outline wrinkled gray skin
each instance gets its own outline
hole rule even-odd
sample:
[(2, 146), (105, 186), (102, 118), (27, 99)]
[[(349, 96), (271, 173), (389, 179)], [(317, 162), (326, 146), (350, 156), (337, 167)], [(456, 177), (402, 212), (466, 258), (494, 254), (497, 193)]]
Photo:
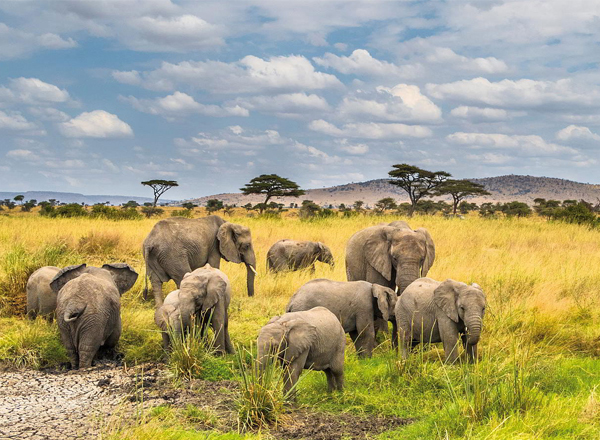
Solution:
[(338, 319), (342, 325), (345, 332), (350, 334), (359, 357), (372, 357), (372, 351), (375, 346), (375, 330), (374, 323), (377, 318), (382, 319), (387, 322), (393, 314), (397, 299), (395, 292), (391, 289), (364, 281), (344, 282), (333, 281), (325, 279), (317, 279), (304, 284), (291, 298), (286, 308), (286, 312), (309, 310), (314, 307), (321, 306), (331, 311)]
[(207, 265), (183, 276), (179, 290), (170, 293), (165, 301), (155, 314), (155, 322), (163, 331), (163, 345), (167, 350), (170, 345), (169, 337), (166, 331), (167, 322), (181, 320), (173, 328), (176, 334), (183, 332), (188, 332), (193, 322), (193, 317), (197, 317), (202, 333), (209, 324), (214, 332), (215, 338), (214, 347), (218, 354), (229, 353), (235, 353), (228, 331), (228, 309), (231, 297), (231, 287), (227, 277), (222, 271)]
[(289, 270), (294, 271), (311, 267), (314, 272), (314, 262), (319, 261), (334, 266), (334, 261), (333, 256), (329, 248), (321, 242), (303, 241), (298, 241), (285, 239), (277, 242), (270, 248), (267, 254), (267, 267), (274, 272), (287, 271)]
[[(146, 271), (151, 281), (156, 307), (160, 306), (163, 302), (162, 283), (167, 282), (172, 279), (179, 288), (184, 275), (208, 263), (214, 268), (219, 268), (221, 258), (234, 263), (245, 263), (247, 270), (247, 286), (248, 296), (253, 296), (256, 265), (256, 260), (249, 228), (244, 226), (227, 222), (221, 218), (215, 215), (197, 219), (177, 218), (166, 219), (158, 221), (143, 243), (143, 251), (146, 264)], [(144, 296), (148, 293), (145, 289)]]
[[(427, 274), (433, 264), (435, 257), (435, 248), (432, 238), (426, 229), (422, 228), (412, 230), (405, 221), (396, 221), (391, 223), (369, 227), (354, 234), (348, 241), (346, 251), (346, 269), (348, 281), (362, 280), (381, 285), (396, 290), (399, 296), (414, 280)], [(395, 320), (392, 320), (393, 328), (392, 341), (393, 345), (397, 346), (397, 330), (395, 326)], [(378, 321), (375, 328), (387, 330), (387, 324), (382, 321)]]
[(309, 369), (326, 372), (329, 392), (343, 389), (344, 381), (344, 356), (346, 340), (344, 330), (335, 315), (324, 307), (316, 307), (307, 311), (293, 312), (272, 318), (260, 331), (257, 342), (259, 364), (262, 372), (267, 362), (268, 357), (274, 356), (283, 365), (285, 373), (284, 382), (284, 391), (291, 400), (295, 400), (295, 392), (289, 392), (297, 382), (303, 369)]
[(443, 282), (439, 282), (428, 278), (420, 278), (409, 285), (397, 302), (395, 312), (402, 348), (402, 354), (405, 359), (409, 349), (421, 342), (442, 342), (447, 362), (454, 362), (458, 355), (458, 341), (460, 337), (469, 360), (474, 361), (477, 356), (477, 345), (479, 341), (485, 309), (486, 301), (484, 293), (477, 284), (469, 285), (449, 279)]
[(112, 353), (121, 335), (120, 296), (131, 288), (137, 279), (138, 275), (128, 264), (118, 263), (116, 264), (104, 264), (102, 268), (88, 267), (85, 264), (63, 268), (51, 281), (50, 286), (57, 295), (56, 317), (62, 341), (67, 351), (73, 369), (91, 367), (94, 358), (100, 347)]
[(53, 266), (45, 266), (37, 270), (29, 277), (26, 288), (27, 296), (27, 316), (32, 319), (39, 315), (46, 317), (52, 321), (56, 309), (57, 299), (57, 295), (49, 285), (52, 280), (61, 269)]

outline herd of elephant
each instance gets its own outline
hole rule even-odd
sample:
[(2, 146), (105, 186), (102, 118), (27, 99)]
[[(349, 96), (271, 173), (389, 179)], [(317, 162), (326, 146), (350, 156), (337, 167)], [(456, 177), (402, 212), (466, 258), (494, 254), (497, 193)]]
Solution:
[[(410, 349), (422, 342), (442, 342), (447, 362), (455, 362), (461, 342), (469, 359), (475, 360), (486, 304), (485, 295), (478, 284), (469, 285), (449, 279), (440, 282), (426, 277), (435, 259), (435, 245), (425, 228), (413, 230), (403, 220), (366, 228), (355, 233), (348, 241), (346, 251), (347, 282), (317, 279), (305, 283), (291, 298), (283, 315), (274, 317), (260, 330), (257, 341), (259, 365), (264, 366), (268, 357), (273, 357), (286, 366), (285, 391), (292, 389), (303, 369), (325, 371), (330, 391), (343, 388), (346, 333), (350, 335), (359, 357), (371, 357), (378, 329), (388, 331), (388, 321), (392, 322), (392, 345), (397, 348), (399, 339), (403, 357), (407, 356)], [(202, 332), (208, 325), (213, 329), (215, 350), (220, 353), (234, 353), (228, 330), (228, 309), (231, 298), (231, 285), (226, 274), (219, 270), (221, 260), (245, 264), (247, 271), (247, 294), (253, 297), (256, 260), (249, 228), (228, 222), (215, 215), (197, 219), (173, 218), (158, 221), (143, 243), (143, 252), (156, 306), (155, 322), (161, 330), (164, 348), (168, 351), (171, 345), (170, 336), (187, 334), (197, 316)], [(61, 268), (47, 266), (39, 269), (31, 275), (27, 284), (27, 310), (30, 317), (38, 315), (55, 316), (72, 368), (88, 368), (100, 353), (112, 354), (121, 334), (120, 297), (135, 284), (138, 274), (126, 263), (117, 263), (91, 268), (83, 264)], [(267, 253), (267, 268), (274, 272), (314, 268), (315, 260), (334, 265), (333, 253), (322, 243), (280, 239)], [(163, 298), (162, 283), (175, 280), (177, 289)]]

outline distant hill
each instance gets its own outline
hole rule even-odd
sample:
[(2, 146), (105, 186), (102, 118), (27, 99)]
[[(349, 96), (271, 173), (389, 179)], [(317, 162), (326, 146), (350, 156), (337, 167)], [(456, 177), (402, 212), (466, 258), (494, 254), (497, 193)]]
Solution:
[[(25, 192), (0, 192), (0, 200), (11, 199), (18, 195), (24, 195), (24, 201), (34, 199), (40, 202), (55, 199), (60, 202), (69, 203), (84, 203), (90, 205), (98, 203), (110, 202), (111, 205), (118, 205), (133, 200), (141, 204), (148, 202), (153, 202), (153, 198), (132, 196), (106, 195), (85, 195), (77, 193), (40, 191), (29, 191)], [(170, 200), (163, 200), (168, 203)], [(161, 198), (161, 203), (163, 202)]]
[[(562, 200), (571, 199), (583, 199), (587, 201), (596, 203), (600, 197), (600, 185), (582, 183), (555, 178), (515, 175), (503, 176), (468, 180), (482, 184), (492, 195), (470, 199), (478, 204), (485, 201), (502, 202), (518, 200), (532, 205), (534, 199), (539, 198)], [(363, 200), (367, 206), (372, 206), (379, 200), (385, 197), (391, 197), (400, 202), (408, 202), (408, 197), (402, 189), (388, 183), (387, 179), (377, 179), (364, 182), (352, 183), (325, 188), (307, 190), (305, 195), (299, 198), (284, 198), (276, 199), (276, 203), (283, 203), (287, 206), (291, 203), (301, 204), (302, 200), (309, 199), (322, 206), (332, 205), (337, 206), (342, 203), (348, 205), (357, 200)], [(224, 193), (189, 200), (200, 205), (204, 205), (208, 199), (217, 198), (227, 204), (234, 204), (242, 206), (248, 203), (256, 204), (261, 202), (264, 198), (260, 196), (245, 196), (239, 193)]]

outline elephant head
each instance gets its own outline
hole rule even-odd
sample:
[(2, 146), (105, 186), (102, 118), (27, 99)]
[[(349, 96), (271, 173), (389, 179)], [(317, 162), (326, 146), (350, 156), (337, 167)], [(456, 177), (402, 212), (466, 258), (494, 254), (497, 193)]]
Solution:
[(256, 273), (256, 259), (252, 243), (251, 233), (248, 227), (227, 222), (220, 226), (217, 234), (217, 238), (219, 242), (219, 250), (223, 258), (229, 262), (238, 263), (245, 263), (247, 271), (247, 288), (248, 296), (254, 296), (254, 281)]
[(268, 363), (268, 357), (275, 356), (282, 358), (287, 362), (290, 362), (298, 357), (312, 346), (316, 339), (317, 335), (317, 328), (302, 319), (292, 319), (288, 321), (281, 321), (281, 316), (274, 316), (260, 332), (258, 339), (259, 363), (262, 372)]
[(376, 301), (377, 305), (377, 310), (379, 310), (380, 316), (375, 316), (378, 318), (380, 317), (386, 321), (388, 321), (393, 313), (397, 300), (397, 295), (393, 290), (383, 286), (376, 284), (372, 284), (372, 293), (373, 297)]
[(335, 265), (333, 256), (331, 251), (328, 246), (327, 246), (320, 242), (317, 242), (318, 249), (317, 252), (317, 261), (319, 261), (328, 264), (332, 267)]
[(409, 284), (418, 278), (426, 276), (433, 263), (435, 256), (435, 248), (432, 238), (426, 229), (422, 228), (415, 230), (385, 226), (377, 230), (365, 243), (364, 254), (369, 264), (387, 280), (395, 283), (399, 293), (403, 292)]
[(199, 273), (195, 272), (185, 274), (181, 282), (179, 296), (179, 307), (181, 318), (184, 328), (188, 328), (191, 324), (191, 320), (194, 315), (199, 316), (208, 312), (224, 297), (227, 287), (227, 283), (219, 276), (213, 273), (207, 271)]
[(486, 303), (486, 298), (481, 288), (476, 284), (469, 285), (449, 279), (440, 284), (434, 291), (434, 302), (451, 320), (457, 323), (462, 320), (468, 332), (468, 342), (474, 346), (479, 340)]
[(121, 295), (133, 287), (138, 277), (138, 273), (128, 265), (124, 263), (103, 264), (102, 268), (93, 267), (89, 267), (85, 264), (70, 266), (64, 268), (58, 272), (51, 282), (50, 285), (54, 292), (58, 293), (65, 284), (85, 273), (100, 277), (112, 282), (115, 286)]

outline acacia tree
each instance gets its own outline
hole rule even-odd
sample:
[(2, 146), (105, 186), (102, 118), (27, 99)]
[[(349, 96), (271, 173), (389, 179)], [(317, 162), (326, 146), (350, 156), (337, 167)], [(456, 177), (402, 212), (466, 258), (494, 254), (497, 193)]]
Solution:
[(444, 171), (431, 172), (408, 164), (397, 164), (392, 166), (394, 169), (387, 174), (394, 179), (389, 181), (389, 183), (400, 187), (408, 193), (411, 205), (408, 215), (412, 216), (417, 206), (417, 204), (423, 197), (433, 195), (433, 191), (438, 187), (445, 183), (451, 175)]
[(466, 198), (477, 196), (490, 195), (483, 185), (467, 180), (461, 180), (449, 179), (441, 185), (436, 188), (432, 191), (432, 195), (444, 195), (448, 194), (452, 196), (453, 202), (453, 215), (456, 216), (459, 203)]
[(224, 206), (223, 201), (216, 199), (208, 199), (206, 203), (206, 208), (209, 213), (212, 213), (221, 210)]
[(296, 183), (286, 178), (281, 177), (275, 174), (263, 175), (253, 178), (250, 182), (240, 189), (244, 195), (259, 194), (265, 195), (265, 199), (261, 204), (257, 205), (259, 208), (261, 214), (267, 206), (270, 199), (276, 197), (298, 197), (305, 194), (305, 191), (301, 189)]
[(23, 204), (24, 196), (25, 195), (18, 195), (14, 197), (14, 199), (17, 203), (18, 201), (21, 205)]
[(175, 181), (159, 180), (155, 179), (155, 180), (144, 181), (140, 183), (145, 186), (149, 186), (153, 189), (154, 195), (154, 200), (152, 206), (156, 207), (158, 201), (161, 195), (173, 187), (179, 186), (177, 182)]
[(376, 202), (374, 206), (375, 208), (375, 212), (382, 214), (387, 210), (392, 210), (397, 208), (397, 205), (394, 199), (390, 197), (386, 197), (386, 198), (381, 199), (377, 202)]

